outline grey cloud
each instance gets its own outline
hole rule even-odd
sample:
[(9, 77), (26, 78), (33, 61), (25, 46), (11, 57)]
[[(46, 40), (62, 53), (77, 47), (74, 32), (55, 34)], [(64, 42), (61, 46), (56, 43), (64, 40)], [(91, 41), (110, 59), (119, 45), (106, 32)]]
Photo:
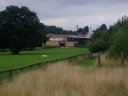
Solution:
[(54, 25), (58, 26), (63, 27), (66, 29), (71, 29), (75, 30), (75, 27), (77, 23), (79, 26), (83, 26), (88, 25), (94, 27), (94, 28), (98, 26), (103, 23), (105, 23), (109, 25), (114, 23), (115, 22), (122, 16), (128, 13), (128, 9), (127, 4), (128, 4), (128, 0), (0, 0), (0, 10), (3, 10), (6, 6), (13, 5), (23, 6), (27, 6), (32, 10), (36, 12), (42, 22), (49, 25)]

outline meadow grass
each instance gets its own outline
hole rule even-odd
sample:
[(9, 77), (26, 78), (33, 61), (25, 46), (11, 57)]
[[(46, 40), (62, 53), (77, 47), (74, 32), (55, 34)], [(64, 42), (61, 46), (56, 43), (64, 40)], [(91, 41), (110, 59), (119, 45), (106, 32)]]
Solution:
[(67, 62), (59, 62), (57, 63), (52, 65), (48, 65), (45, 69), (42, 70), (42, 69), (34, 71), (29, 72), (21, 75), (22, 76), (17, 77), (13, 80), (9, 82), (7, 82), (5, 81), (1, 87), (0, 85), (0, 96), (128, 96), (128, 78), (127, 74), (128, 72), (128, 68), (116, 67), (109, 67), (111, 68), (105, 67), (99, 67), (101, 68), (93, 67), (89, 67), (73, 66)]
[[(54, 64), (50, 64), (45, 67), (45, 68), (31, 71), (31, 72), (24, 73), (20, 75), (15, 77), (10, 81), (3, 81), (2, 85), (0, 85), (0, 96), (128, 96), (128, 75), (127, 77), (128, 70), (128, 66), (125, 67), (115, 66), (119, 64), (118, 63), (115, 65), (116, 62), (112, 60), (113, 61), (109, 61), (109, 59), (106, 59), (105, 56), (102, 56), (102, 67), (91, 66), (96, 63), (96, 58), (89, 59), (83, 58), (78, 58), (78, 61), (72, 63), (67, 61), (59, 62)], [(82, 66), (87, 66), (86, 65), (91, 67), (84, 67)], [(110, 66), (114, 63), (113, 67)], [(74, 64), (74, 65), (71, 64), (75, 63)]]
[[(87, 53), (88, 51), (88, 49), (84, 48), (55, 48), (49, 49), (43, 48), (45, 49), (41, 49), (30, 51), (22, 51), (21, 50), (20, 55), (11, 55), (11, 53), (9, 52), (0, 52), (0, 70), (10, 69), (13, 68), (20, 67), (25, 65), (32, 64), (34, 63), (47, 61), (52, 60), (59, 59), (72, 56), (77, 55), (84, 53)], [(42, 57), (42, 55), (47, 55), (47, 57)]]

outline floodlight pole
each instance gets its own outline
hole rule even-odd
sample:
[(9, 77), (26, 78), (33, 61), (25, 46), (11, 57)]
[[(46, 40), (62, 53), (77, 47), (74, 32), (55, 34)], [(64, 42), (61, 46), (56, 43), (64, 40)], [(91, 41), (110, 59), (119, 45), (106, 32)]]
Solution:
[(77, 33), (78, 31), (78, 25), (76, 25), (77, 29)]

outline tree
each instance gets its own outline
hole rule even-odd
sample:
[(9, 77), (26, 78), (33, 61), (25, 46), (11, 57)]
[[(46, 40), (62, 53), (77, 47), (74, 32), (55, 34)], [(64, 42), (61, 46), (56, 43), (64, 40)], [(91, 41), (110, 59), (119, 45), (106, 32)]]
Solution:
[(108, 30), (107, 29), (106, 25), (104, 24), (103, 24), (98, 28), (95, 30), (94, 29), (94, 33), (92, 37), (91, 36), (91, 40), (89, 48), (91, 52), (101, 52), (108, 51), (110, 57), (120, 57), (121, 53), (125, 53), (124, 54), (126, 58), (128, 55), (128, 18), (127, 16), (123, 16), (125, 17), (122, 17), (122, 19), (118, 20), (118, 22), (111, 26), (110, 26)]
[(107, 30), (106, 24), (102, 24), (100, 28), (100, 29), (104, 31), (105, 30)]
[[(42, 47), (42, 44), (46, 45), (46, 41), (49, 39), (47, 38), (47, 31), (44, 29), (44, 24), (43, 23), (40, 23), (40, 26), (39, 26), (39, 33), (41, 33), (41, 35), (40, 36), (43, 36), (40, 39), (42, 39), (42, 40), (38, 40), (41, 41), (40, 43), (38, 42), (39, 44), (41, 44)], [(41, 43), (43, 43), (41, 44)]]
[(121, 30), (119, 30), (119, 32), (115, 35), (117, 35), (114, 41), (112, 46), (111, 47), (110, 51), (110, 55), (114, 57), (119, 57), (121, 53), (122, 50), (124, 52), (127, 57), (128, 55), (128, 33), (126, 33)]
[(89, 50), (92, 52), (104, 52), (106, 50), (107, 46), (107, 45), (104, 39), (100, 38), (101, 39), (97, 39), (94, 41), (90, 42), (89, 46)]
[(72, 34), (76, 33), (71, 30), (68, 31), (63, 29), (63, 28), (58, 27), (54, 26), (49, 26), (45, 25), (44, 28), (47, 32), (49, 34)]
[(44, 24), (40, 23), (39, 23), (37, 31), (35, 34), (36, 35), (32, 35), (29, 40), (29, 44), (28, 42), (29, 46), (28, 46), (32, 51), (35, 47), (39, 46), (37, 47), (41, 47), (43, 43), (45, 46), (45, 44), (47, 40), (47, 33), (44, 29)]
[(23, 49), (24, 48), (30, 48), (34, 47), (41, 46), (43, 39), (43, 35), (41, 31), (40, 32), (41, 28), (43, 31), (43, 27), (41, 26), (40, 25), (39, 20), (35, 12), (30, 11), (27, 7), (21, 6), (23, 7), (13, 6), (7, 6), (6, 9), (0, 12), (0, 48), (9, 48), (13, 54), (19, 54), (19, 51)]
[(79, 32), (84, 32), (84, 29), (83, 28), (79, 28), (78, 31)]
[(100, 27), (95, 30), (94, 31), (92, 38), (91, 36), (91, 41), (89, 45), (89, 48), (91, 52), (102, 52), (106, 51), (109, 47), (109, 35), (105, 24), (102, 24)]
[(84, 27), (84, 32), (88, 33), (89, 31), (89, 27), (87, 26)]
[(109, 55), (112, 57), (120, 57), (122, 51), (123, 53), (124, 51), (125, 56), (128, 56), (128, 31), (127, 33), (128, 27), (128, 17), (124, 16), (123, 18), (122, 16), (122, 19), (118, 21), (115, 25), (112, 26), (110, 32), (113, 33), (111, 37), (114, 37), (112, 39), (111, 48), (109, 50)]

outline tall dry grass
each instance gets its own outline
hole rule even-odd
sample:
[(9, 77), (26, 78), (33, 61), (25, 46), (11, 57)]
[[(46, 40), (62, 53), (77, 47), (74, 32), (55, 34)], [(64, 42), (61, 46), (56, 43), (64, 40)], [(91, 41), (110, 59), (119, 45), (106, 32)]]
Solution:
[(106, 67), (98, 68), (94, 67), (88, 68), (83, 68), (79, 66), (73, 66), (69, 64), (67, 63), (69, 62), (59, 62), (59, 63), (51, 65), (50, 65), (44, 70), (40, 70), (34, 71), (27, 73), (23, 74), (17, 78), (12, 81), (8, 83), (5, 82), (5, 84), (1, 86), (0, 87), (0, 96), (128, 96), (128, 68), (118, 68), (120, 67), (113, 68), (109, 67), (105, 68)]
[[(101, 54), (100, 59), (101, 57), (101, 65), (105, 67), (120, 67), (121, 65), (121, 59), (119, 58), (115, 59), (113, 58), (109, 58), (108, 54)], [(128, 64), (128, 60), (125, 59), (124, 64), (126, 67)]]
[(113, 67), (121, 65), (120, 62), (121, 64), (120, 59), (109, 58), (107, 54), (101, 54), (101, 64), (104, 66), (110, 67), (111, 66), (115, 66)]

